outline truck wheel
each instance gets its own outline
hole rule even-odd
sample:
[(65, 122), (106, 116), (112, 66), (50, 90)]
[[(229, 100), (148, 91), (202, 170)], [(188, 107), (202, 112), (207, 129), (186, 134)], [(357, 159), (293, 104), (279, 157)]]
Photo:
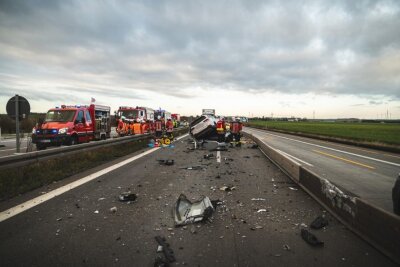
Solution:
[(37, 143), (36, 146), (37, 150), (42, 150), (46, 149), (46, 145), (41, 143)]
[(69, 141), (68, 144), (69, 145), (74, 145), (78, 144), (78, 141), (77, 136), (71, 136)]

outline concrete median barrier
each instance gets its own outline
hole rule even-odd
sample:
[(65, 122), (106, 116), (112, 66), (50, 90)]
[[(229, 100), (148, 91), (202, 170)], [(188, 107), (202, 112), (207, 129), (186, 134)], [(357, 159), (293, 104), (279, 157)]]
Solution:
[(246, 132), (244, 136), (253, 139), (264, 153), (270, 159), (281, 168), (285, 170), (292, 179), (327, 210), (334, 216), (354, 232), (397, 263), (400, 264), (400, 216), (390, 213), (363, 200), (342, 188), (340, 188), (326, 179), (319, 176), (311, 171), (306, 169), (278, 151), (265, 143), (258, 138)]

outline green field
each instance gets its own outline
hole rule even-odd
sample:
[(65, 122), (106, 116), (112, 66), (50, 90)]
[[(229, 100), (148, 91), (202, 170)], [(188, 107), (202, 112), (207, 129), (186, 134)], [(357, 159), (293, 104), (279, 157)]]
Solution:
[(297, 122), (275, 121), (261, 121), (254, 120), (249, 122), (249, 126), (258, 126), (265, 127), (269, 129), (273, 129), (319, 135), (348, 139), (356, 141), (363, 141), (389, 144), (400, 145), (400, 123), (354, 123), (332, 122)]

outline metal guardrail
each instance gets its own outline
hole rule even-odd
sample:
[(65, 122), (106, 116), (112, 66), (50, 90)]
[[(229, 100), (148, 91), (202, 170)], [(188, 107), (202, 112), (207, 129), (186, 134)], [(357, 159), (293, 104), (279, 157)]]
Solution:
[[(143, 134), (141, 135), (137, 135), (121, 137), (104, 140), (94, 141), (87, 143), (70, 146), (59, 147), (38, 151), (29, 152), (21, 154), (2, 157), (0, 159), (0, 169), (22, 166), (46, 159), (49, 159), (67, 154), (71, 154), (78, 153), (82, 150), (90, 150), (98, 148), (116, 145), (145, 139), (153, 135), (149, 134)], [(184, 130), (188, 128), (175, 129), (174, 132), (179, 132)]]
[(0, 158), (0, 169), (11, 167), (15, 166), (15, 167), (29, 164), (33, 161), (39, 161), (43, 159), (48, 159), (59, 156), (65, 154), (69, 154), (78, 153), (82, 150), (90, 150), (96, 148), (104, 147), (114, 145), (135, 141), (144, 139), (150, 136), (148, 133), (143, 135), (136, 135), (97, 141), (81, 144), (70, 146), (66, 146), (48, 149), (46, 150), (36, 151), (15, 155), (7, 156)]

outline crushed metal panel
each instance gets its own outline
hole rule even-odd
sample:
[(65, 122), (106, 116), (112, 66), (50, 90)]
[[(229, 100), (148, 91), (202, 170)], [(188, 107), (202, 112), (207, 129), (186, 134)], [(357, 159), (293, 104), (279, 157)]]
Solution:
[(178, 199), (174, 206), (173, 211), (174, 218), (176, 226), (179, 226), (188, 224), (202, 221), (208, 219), (212, 214), (215, 210), (209, 198), (203, 195), (200, 200), (192, 203), (184, 194), (181, 194)]

